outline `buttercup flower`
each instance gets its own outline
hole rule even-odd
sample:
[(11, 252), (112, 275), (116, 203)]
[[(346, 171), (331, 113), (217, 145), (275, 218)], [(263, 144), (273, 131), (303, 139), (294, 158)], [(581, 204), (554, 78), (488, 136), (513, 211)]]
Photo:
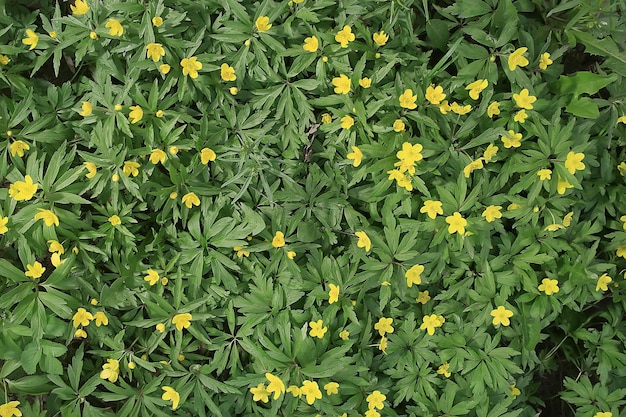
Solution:
[(624, 115), (622, 116), (617, 119), (617, 123), (621, 123), (626, 124), (626, 115)]
[(97, 172), (97, 168), (94, 162), (84, 162), (83, 166), (84, 165), (88, 172), (85, 176), (90, 179), (94, 177), (96, 177), (95, 176)]
[(0, 65), (7, 65), (11, 60), (8, 56), (0, 54)]
[(419, 329), (426, 330), (429, 335), (433, 335), (437, 327), (441, 327), (445, 321), (442, 316), (439, 316), (435, 314), (431, 314), (433, 315), (428, 315), (423, 317), (423, 322)]
[(339, 294), (340, 290), (339, 286), (333, 284), (329, 284), (330, 289), (329, 292), (329, 304), (332, 304), (338, 301)]
[(449, 224), (448, 231), (451, 234), (458, 233), (461, 235), (465, 235), (465, 226), (467, 225), (467, 221), (463, 218), (459, 212), (456, 212), (452, 215), (446, 217), (446, 222)]
[(376, 33), (373, 34), (373, 41), (379, 46), (384, 46), (387, 42), (389, 38), (389, 35), (385, 34), (385, 33), (382, 29), (380, 32)]
[(521, 109), (515, 114), (514, 119), (515, 122), (524, 123), (525, 121), (528, 117), (528, 115), (524, 109)]
[(339, 384), (335, 382), (330, 382), (326, 384), (323, 387), (327, 394), (328, 395), (338, 394), (338, 392)]
[(165, 162), (167, 155), (163, 150), (159, 149), (153, 149), (150, 156), (150, 162), (155, 165), (159, 163), (163, 164)]
[(3, 417), (11, 417), (15, 416), (17, 417), (21, 417), (22, 415), (21, 411), (17, 408), (20, 404), (20, 402), (18, 401), (13, 401), (0, 405), (0, 416)]
[(8, 222), (8, 217), (4, 217), (0, 216), (0, 234), (4, 234), (5, 233), (9, 230), (7, 226), (6, 226)]
[(43, 220), (46, 226), (50, 227), (51, 226), (59, 226), (59, 220), (55, 213), (50, 210), (46, 209), (43, 209), (39, 208), (38, 210), (39, 212), (34, 216), (34, 220)]
[(189, 328), (191, 323), (192, 317), (193, 316), (189, 313), (182, 313), (174, 316), (172, 320), (172, 324), (176, 325), (177, 330), (182, 331), (184, 327), (185, 328)]
[(347, 115), (341, 118), (341, 127), (344, 129), (350, 129), (354, 124), (354, 120), (351, 116)]
[(349, 331), (345, 330), (344, 330), (339, 333), (339, 337), (344, 341), (349, 339), (349, 335), (350, 335)]
[(606, 291), (608, 290), (608, 286), (606, 285), (612, 282), (612, 278), (607, 275), (608, 274), (603, 274), (598, 278), (595, 291), (596, 290), (597, 291), (603, 290), (601, 291)]
[(256, 20), (255, 25), (256, 27), (259, 32), (265, 32), (271, 28), (273, 24), (269, 24), (269, 17), (267, 16), (261, 16)]
[(494, 326), (500, 324), (503, 326), (509, 326), (510, 322), (509, 318), (513, 316), (513, 312), (507, 309), (503, 306), (498, 306), (498, 308), (493, 310), (490, 314), (493, 318), (492, 322)]
[(416, 297), (416, 302), (418, 302), (424, 305), (425, 304), (431, 299), (430, 294), (429, 296), (429, 291), (423, 291), (419, 293), (417, 299)]
[(45, 272), (46, 268), (42, 266), (42, 264), (35, 260), (34, 264), (27, 264), (26, 269), (25, 276), (35, 279), (40, 278), (43, 274)]
[(450, 111), (451, 111), (451, 106), (449, 105), (447, 100), (444, 100), (439, 106), (440, 113), (445, 115), (446, 114)]
[(455, 102), (453, 102), (450, 106), (451, 111), (459, 115), (463, 115), (469, 113), (472, 109), (471, 105), (468, 105), (462, 106)]
[(303, 49), (308, 52), (312, 52), (314, 53), (318, 50), (319, 46), (319, 42), (316, 36), (306, 37), (303, 45)]
[(269, 393), (274, 393), (274, 400), (277, 400), (279, 398), (280, 394), (285, 393), (285, 387), (283, 382), (279, 377), (275, 376), (270, 373), (266, 373), (265, 376), (270, 383), (268, 384), (267, 391)]
[(84, 327), (89, 325), (90, 321), (94, 319), (93, 315), (87, 311), (83, 308), (78, 308), (77, 312), (74, 315), (72, 319), (73, 321), (73, 327), (77, 329), (79, 325)]
[(17, 156), (22, 157), (24, 156), (24, 151), (28, 150), (31, 148), (30, 147), (27, 143), (20, 140), (18, 140), (11, 143), (10, 148), (11, 156), (13, 156), (14, 157), (17, 153)]
[(352, 32), (350, 26), (346, 25), (345, 25), (342, 30), (339, 31), (335, 37), (335, 40), (339, 43), (340, 43), (343, 48), (347, 48), (349, 43), (355, 40), (355, 36)]
[(107, 379), (111, 382), (115, 383), (117, 381), (119, 374), (119, 361), (114, 359), (107, 359), (107, 363), (102, 366), (102, 370), (100, 374), (100, 378)]
[(87, 101), (83, 101), (81, 107), (82, 112), (79, 112), (79, 115), (86, 117), (91, 115), (93, 110), (93, 107), (91, 103)]
[(399, 97), (399, 102), (401, 107), (404, 108), (410, 109), (414, 109), (418, 106), (416, 105), (417, 95), (413, 95), (413, 93), (411, 89), (406, 89), (403, 94)]
[(517, 133), (512, 130), (509, 130), (508, 133), (503, 134), (501, 139), (504, 145), (504, 147), (508, 149), (513, 147), (514, 148), (520, 147), (521, 145), (522, 134), (521, 133)]
[(270, 392), (268, 392), (264, 384), (260, 383), (257, 387), (251, 388), (250, 387), (250, 391), (253, 395), (253, 401), (261, 401), (265, 403), (269, 402), (269, 398)]
[(201, 160), (202, 164), (207, 164), (211, 161), (215, 161), (216, 157), (216, 153), (211, 149), (206, 147), (201, 150)]
[(417, 144), (413, 145), (408, 142), (404, 142), (402, 146), (402, 150), (396, 153), (397, 158), (408, 163), (409, 164), (413, 164), (423, 159), (423, 155), (420, 153), (423, 148), (421, 144)]
[(553, 62), (550, 58), (550, 54), (546, 52), (547, 53), (543, 53), (540, 57), (539, 64), (539, 68), (543, 70), (546, 70), (549, 65), (553, 63)]
[(198, 197), (195, 193), (191, 192), (189, 192), (182, 197), (182, 202), (185, 204), (188, 209), (191, 209), (193, 205), (194, 206), (198, 206), (200, 205), (200, 201)]
[(299, 398), (302, 394), (300, 387), (293, 385), (292, 385), (287, 388), (286, 392), (292, 394), (294, 398)]
[(140, 121), (143, 117), (143, 111), (141, 107), (137, 105), (135, 106), (131, 106), (129, 107), (131, 111), (129, 114), (129, 121), (133, 124), (134, 124)]
[(443, 99), (444, 100), (446, 96), (443, 92), (443, 88), (440, 86), (435, 86), (431, 84), (426, 90), (425, 98), (433, 105), (439, 105)]
[(437, 371), (437, 374), (443, 375), (447, 378), (448, 378), (452, 375), (451, 374), (449, 371), (449, 366), (450, 366), (448, 362), (444, 362), (441, 366), (440, 365)]
[(104, 312), (96, 312), (94, 315), (95, 324), (98, 328), (102, 325), (106, 326), (109, 323), (108, 318)]
[(391, 318), (381, 317), (378, 321), (374, 326), (374, 329), (379, 331), (380, 336), (386, 336), (384, 335), (388, 333), (390, 334), (394, 332), (394, 328), (392, 327), (393, 319), (394, 318)]
[(351, 86), (351, 80), (346, 75), (342, 74), (338, 77), (336, 77), (332, 79), (332, 84), (335, 86), (334, 91), (337, 94), (347, 94), (350, 92)]
[(557, 189), (557, 193), (561, 195), (564, 194), (567, 189), (572, 188), (573, 188), (573, 185), (568, 182), (569, 181), (564, 180), (560, 177), (558, 177)]
[(11, 196), (13, 200), (18, 201), (28, 201), (34, 196), (39, 184), (33, 183), (32, 178), (28, 175), (25, 176), (25, 181), (17, 181), (9, 186), (9, 196)]
[(484, 89), (488, 87), (488, 80), (486, 79), (480, 79), (474, 82), (473, 82), (466, 86), (466, 90), (469, 90), (469, 95), (472, 99), (476, 100), (478, 99), (480, 94)]
[(490, 205), (483, 212), (481, 217), (485, 217), (486, 221), (490, 223), (491, 222), (502, 217), (502, 215), (500, 211), (502, 208), (502, 206), (498, 206)]
[(597, 412), (594, 417), (611, 417), (614, 415), (610, 412)]
[(91, 31), (89, 34), (89, 36), (92, 40), (96, 40), (98, 37), (97, 33), (95, 31)]
[(484, 168), (482, 157), (478, 159), (473, 161), (464, 167), (464, 174), (465, 178), (469, 178), (470, 174), (475, 170)]
[(559, 292), (558, 281), (559, 280), (547, 279), (549, 278), (544, 278), (538, 288), (539, 291), (543, 291), (546, 295), (551, 295)]
[(365, 248), (366, 252), (369, 252), (371, 247), (371, 242), (367, 234), (363, 231), (358, 231), (354, 234), (358, 237), (357, 247), (361, 248)]
[(328, 113), (324, 113), (322, 116), (321, 121), (323, 124), (327, 124), (332, 122), (332, 116)]
[(112, 226), (116, 226), (121, 225), (121, 220), (119, 216), (118, 215), (114, 215), (110, 217), (109, 217), (108, 221)]
[(197, 57), (192, 57), (188, 58), (183, 58), (180, 63), (183, 69), (183, 75), (186, 76), (188, 75), (190, 78), (195, 79), (198, 77), (198, 70), (201, 70), (203, 68), (203, 64), (197, 60)]
[(309, 322), (309, 327), (310, 325), (311, 329), (309, 333), (311, 337), (317, 337), (321, 339), (323, 338), (328, 329), (327, 327), (323, 327), (323, 320), (319, 320), (315, 322), (313, 321)]
[(513, 94), (513, 98), (517, 106), (521, 108), (529, 110), (534, 108), (532, 104), (538, 99), (534, 96), (529, 94), (529, 90), (525, 88), (518, 94)]
[(497, 101), (491, 102), (487, 109), (487, 113), (489, 118), (493, 118), (494, 115), (498, 115), (500, 114), (500, 110), (499, 107), (500, 103)]
[(352, 148), (353, 152), (346, 155), (348, 159), (354, 160), (353, 165), (354, 167), (358, 167), (361, 163), (362, 162), (363, 154), (358, 147), (354, 146), (350, 147)]
[(399, 133), (405, 131), (405, 126), (404, 122), (400, 119), (398, 119), (394, 121), (393, 126), (394, 131)]
[(115, 19), (109, 19), (109, 20), (105, 25), (105, 27), (109, 29), (109, 34), (112, 36), (122, 36), (123, 32), (123, 27), (119, 21)]
[(322, 399), (322, 394), (317, 383), (318, 382), (313, 381), (305, 380), (300, 388), (301, 394), (305, 395), (307, 403), (310, 405), (312, 405), (316, 399)]
[(272, 246), (275, 248), (279, 248), (285, 246), (285, 241), (283, 232), (279, 231), (277, 231), (274, 236), (272, 242)]
[(77, 329), (74, 334), (74, 338), (80, 339), (81, 338), (87, 338), (88, 336), (85, 330), (81, 329)]
[(492, 144), (490, 144), (485, 151), (483, 155), (484, 161), (486, 163), (490, 162), (495, 156), (497, 154), (498, 148), (498, 147)]
[(512, 384), (510, 387), (510, 393), (515, 397), (521, 395), (521, 391), (514, 385), (516, 384)]
[(168, 74), (170, 72), (171, 68), (171, 66), (167, 64), (163, 64), (159, 66), (159, 71), (164, 75)]
[(153, 62), (158, 62), (161, 58), (161, 57), (165, 56), (165, 51), (161, 43), (149, 43), (146, 47), (147, 58), (149, 58), (153, 60)]
[(514, 71), (518, 66), (523, 67), (528, 65), (529, 61), (523, 55), (527, 52), (528, 48), (526, 47), (521, 47), (514, 51), (508, 58), (508, 66), (510, 71)]
[(584, 153), (575, 153), (571, 151), (566, 156), (565, 166), (571, 174), (575, 174), (576, 170), (585, 170), (585, 164), (581, 162), (585, 157)]
[(414, 284), (418, 285), (421, 284), (421, 274), (424, 270), (424, 266), (419, 264), (417, 264), (412, 267), (405, 272), (405, 277), (407, 281), (407, 286), (410, 288)]
[(430, 219), (436, 219), (437, 214), (442, 215), (443, 214), (442, 205), (442, 201), (432, 200), (426, 200), (420, 210), (420, 213), (427, 213)]
[(569, 227), (571, 223), (571, 220), (574, 214), (574, 212), (570, 212), (565, 215), (562, 223), (564, 227)]
[(172, 410), (174, 410), (179, 407), (178, 406), (180, 401), (180, 396), (178, 392), (173, 388), (168, 386), (163, 386), (162, 389), (164, 392), (162, 395), (162, 399), (166, 401), (172, 401)]
[(152, 286), (156, 284), (159, 281), (160, 277), (157, 271), (150, 269), (149, 269), (145, 272), (148, 274), (144, 277), (144, 281), (148, 282)]
[(37, 45), (39, 38), (37, 34), (32, 30), (27, 28), (26, 32), (26, 36), (28, 36), (22, 40), (22, 43), (26, 45), (30, 45), (29, 50), (30, 50), (34, 49)]
[(365, 77), (364, 77), (359, 80), (359, 84), (362, 88), (366, 89), (371, 87), (372, 82), (371, 78)]
[(370, 410), (375, 409), (383, 409), (384, 407), (383, 401), (387, 400), (386, 399), (386, 396), (379, 391), (375, 390), (370, 394), (366, 397), (366, 402), (368, 403), (368, 407)]
[(123, 169), (123, 173), (127, 176), (131, 176), (136, 177), (139, 173), (138, 169), (141, 165), (137, 162), (133, 161), (124, 161)]
[(223, 63), (220, 68), (221, 70), (221, 76), (222, 80), (227, 81), (235, 81), (237, 77), (236, 77), (234, 68), (225, 63)]

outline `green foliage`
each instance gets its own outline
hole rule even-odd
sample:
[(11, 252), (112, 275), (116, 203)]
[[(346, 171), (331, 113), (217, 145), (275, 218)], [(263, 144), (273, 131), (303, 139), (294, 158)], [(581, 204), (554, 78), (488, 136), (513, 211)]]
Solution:
[(78, 1), (68, 2), (25, 2), (0, 8), (0, 348), (0, 414), (32, 416), (292, 416), (501, 416), (570, 415), (623, 414), (626, 401), (625, 307), (626, 249), (624, 35), (624, 5), (617, 1), (462, 0), (433, 2), (409, 0), (199, 1)]

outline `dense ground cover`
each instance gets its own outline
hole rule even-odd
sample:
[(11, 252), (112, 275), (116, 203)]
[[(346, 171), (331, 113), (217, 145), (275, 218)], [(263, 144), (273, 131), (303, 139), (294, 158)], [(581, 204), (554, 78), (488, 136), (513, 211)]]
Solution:
[(75, 0), (65, 3), (26, 1), (0, 7), (0, 396), (0, 416), (367, 416), (626, 416), (625, 288), (626, 252), (626, 136), (624, 3), (619, 1), (491, 0), (444, 0), (156, 1)]

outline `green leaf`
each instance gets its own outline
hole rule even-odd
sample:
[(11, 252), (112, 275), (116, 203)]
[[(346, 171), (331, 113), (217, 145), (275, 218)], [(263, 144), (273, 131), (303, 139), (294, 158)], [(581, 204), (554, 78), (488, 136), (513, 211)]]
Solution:
[(586, 118), (596, 119), (600, 115), (598, 106), (591, 98), (587, 97), (577, 98), (575, 96), (565, 110), (570, 113), (576, 116)]
[(595, 94), (600, 90), (618, 79), (618, 74), (612, 74), (609, 76), (605, 76), (584, 71), (581, 71), (572, 76), (561, 76), (558, 81), (558, 86), (560, 94), (573, 94), (574, 96), (578, 96), (583, 93), (591, 95)]

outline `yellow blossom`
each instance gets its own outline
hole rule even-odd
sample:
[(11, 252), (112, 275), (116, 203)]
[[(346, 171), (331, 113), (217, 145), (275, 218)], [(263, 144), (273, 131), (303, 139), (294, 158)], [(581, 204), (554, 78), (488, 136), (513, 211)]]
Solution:
[(440, 86), (434, 86), (432, 83), (426, 90), (425, 98), (433, 105), (439, 105), (444, 100), (446, 96), (443, 92), (443, 88)]
[(346, 155), (347, 158), (353, 160), (353, 165), (354, 167), (358, 167), (361, 163), (362, 162), (363, 154), (357, 146), (353, 146), (351, 147), (353, 151), (353, 152)]
[(394, 318), (391, 318), (381, 317), (378, 321), (374, 326), (374, 330), (378, 330), (380, 336), (386, 336), (384, 335), (388, 333), (390, 334), (394, 332), (394, 328), (392, 327), (393, 319)]
[(270, 383), (268, 384), (267, 391), (269, 394), (274, 393), (274, 400), (277, 400), (279, 398), (280, 394), (285, 393), (285, 387), (283, 382), (279, 377), (275, 376), (270, 373), (266, 373), (265, 376)]
[(350, 129), (354, 124), (355, 123), (353, 118), (351, 116), (347, 115), (341, 118), (341, 127), (344, 129)]
[(302, 394), (300, 387), (293, 385), (287, 388), (286, 392), (292, 394), (294, 398), (299, 398)]
[(284, 233), (280, 231), (277, 231), (274, 236), (272, 242), (272, 246), (275, 248), (280, 248), (284, 246), (285, 246), (285, 244)]
[(316, 36), (306, 37), (303, 45), (303, 49), (308, 52), (312, 52), (314, 53), (318, 50), (319, 46), (319, 42)]
[(11, 143), (10, 148), (11, 156), (15, 157), (16, 153), (20, 158), (24, 156), (24, 151), (26, 151), (30, 149), (30, 147), (27, 143), (20, 140), (18, 140)]
[(553, 279), (544, 278), (538, 288), (539, 291), (543, 291), (546, 295), (551, 295), (559, 292), (558, 281), (559, 280)]
[(564, 194), (567, 189), (572, 188), (573, 188), (573, 185), (568, 182), (569, 181), (564, 180), (560, 177), (558, 177), (557, 189), (557, 193), (561, 195)]
[(322, 116), (321, 121), (323, 124), (327, 124), (332, 122), (332, 116), (328, 113), (324, 113)]
[(421, 144), (417, 144), (413, 145), (409, 142), (404, 142), (402, 146), (402, 150), (397, 152), (396, 155), (398, 159), (408, 162), (410, 165), (423, 159), (421, 152), (423, 148)]
[(121, 225), (121, 220), (119, 216), (118, 215), (114, 215), (110, 217), (109, 218), (108, 220), (112, 226), (116, 226)]
[(540, 56), (539, 64), (539, 68), (543, 70), (546, 70), (549, 65), (553, 63), (553, 62), (550, 58), (550, 53), (546, 52)]
[(56, 214), (50, 210), (38, 208), (37, 210), (40, 211), (34, 216), (34, 220), (43, 220), (46, 226), (50, 227), (51, 226), (59, 226), (59, 220)]
[(117, 381), (119, 374), (119, 361), (114, 359), (107, 359), (107, 363), (102, 366), (102, 370), (100, 374), (100, 378), (107, 379), (111, 382), (115, 383)]
[(332, 304), (338, 301), (339, 296), (340, 288), (339, 286), (333, 284), (329, 284), (330, 289), (329, 292), (329, 304)]
[(159, 163), (159, 161), (162, 165), (165, 161), (166, 159), (166, 154), (163, 150), (159, 149), (153, 149), (150, 156), (150, 162), (155, 165)]
[(352, 32), (350, 26), (346, 25), (345, 25), (342, 30), (339, 31), (335, 37), (336, 41), (341, 44), (341, 47), (346, 48), (348, 47), (349, 42), (351, 42), (355, 40), (355, 36)]
[(81, 329), (77, 329), (74, 334), (74, 337), (78, 339), (81, 338), (87, 338), (88, 335), (87, 334), (85, 330)]
[(0, 216), (0, 235), (5, 233), (9, 230), (7, 226), (6, 226), (8, 222), (8, 217), (4, 217)]
[(624, 116), (621, 116), (617, 119), (617, 123), (621, 123), (626, 124), (626, 115), (622, 115)]
[(115, 19), (109, 19), (109, 20), (105, 25), (105, 27), (109, 29), (109, 34), (112, 36), (122, 36), (124, 30), (123, 27), (119, 21)]
[(139, 173), (138, 169), (141, 165), (137, 162), (133, 161), (124, 161), (123, 169), (123, 173), (127, 176), (131, 176), (136, 177)]
[(529, 49), (526, 47), (521, 47), (516, 50), (511, 54), (509, 55), (508, 60), (508, 66), (510, 71), (514, 71), (518, 66), (523, 67), (529, 64), (528, 59), (523, 56), (527, 51)]
[(269, 17), (267, 16), (261, 16), (256, 19), (255, 24), (256, 27), (258, 31), (262, 33), (267, 31), (268, 30), (272, 27), (272, 24), (269, 24)]
[(211, 161), (215, 161), (216, 157), (216, 156), (215, 152), (211, 149), (206, 147), (201, 150), (201, 160), (202, 164), (207, 164)]
[(359, 84), (362, 88), (366, 89), (371, 87), (372, 82), (371, 78), (365, 77), (364, 77), (359, 80)]
[(385, 34), (385, 33), (382, 29), (380, 32), (376, 33), (373, 34), (373, 41), (379, 46), (384, 46), (387, 42), (389, 38), (389, 35)]
[(150, 269), (149, 269), (145, 272), (148, 274), (144, 277), (144, 281), (148, 282), (152, 286), (156, 284), (160, 278), (160, 277), (157, 271)]
[(501, 139), (504, 145), (504, 147), (508, 149), (513, 147), (514, 148), (520, 147), (521, 145), (522, 134), (521, 133), (517, 133), (510, 129), (507, 133), (503, 134)]
[(58, 252), (56, 252), (51, 255), (50, 260), (51, 264), (56, 268), (65, 262), (67, 260), (61, 260), (60, 255)]
[(189, 76), (190, 78), (195, 79), (198, 77), (198, 71), (203, 68), (203, 64), (196, 59), (198, 58), (194, 56), (189, 58), (183, 58), (180, 62), (180, 64), (183, 69), (183, 76)]
[(492, 144), (490, 144), (484, 152), (483, 156), (485, 164), (491, 161), (495, 156), (498, 150), (498, 147)]
[(509, 326), (510, 322), (509, 318), (513, 316), (513, 312), (507, 309), (503, 306), (498, 306), (497, 309), (492, 310), (490, 314), (493, 318), (492, 322), (494, 326), (501, 324), (503, 326)]
[(446, 217), (446, 222), (449, 224), (448, 231), (451, 234), (458, 233), (462, 236), (465, 232), (465, 226), (467, 225), (467, 221), (463, 218), (459, 212), (456, 212), (452, 215)]
[(571, 220), (574, 214), (574, 212), (570, 212), (565, 215), (562, 223), (564, 227), (569, 227), (571, 223)]
[(513, 94), (513, 98), (517, 106), (521, 108), (529, 110), (533, 108), (533, 104), (537, 99), (534, 95), (529, 95), (529, 90), (525, 88), (518, 94)]
[(43, 274), (45, 272), (46, 268), (42, 266), (42, 264), (37, 261), (36, 261), (31, 265), (32, 264), (27, 264), (26, 269), (25, 276), (35, 279), (40, 278)]
[(7, 65), (11, 60), (8, 56), (0, 54), (0, 65)]
[(571, 151), (567, 154), (566, 160), (564, 165), (571, 174), (574, 174), (578, 170), (585, 170), (585, 165), (582, 161), (585, 157), (584, 153), (575, 153)]
[(552, 171), (549, 169), (542, 169), (537, 172), (537, 174), (541, 181), (547, 180), (551, 179), (551, 175)]
[(449, 105), (447, 100), (444, 100), (439, 106), (440, 113), (446, 115), (450, 110), (451, 112), (451, 106)]
[(480, 94), (484, 89), (488, 87), (488, 80), (486, 79), (480, 79), (478, 80), (473, 82), (466, 86), (466, 90), (469, 90), (469, 95), (472, 99), (476, 100), (478, 99)]
[(79, 112), (79, 115), (86, 117), (91, 115), (93, 110), (93, 107), (91, 103), (87, 101), (83, 101), (81, 107), (82, 112)]
[(366, 397), (366, 402), (368, 403), (368, 407), (370, 410), (377, 409), (383, 409), (384, 407), (383, 401), (387, 400), (386, 399), (386, 396), (379, 391), (375, 390), (370, 394)]
[(232, 67), (225, 63), (223, 63), (220, 68), (221, 72), (221, 79), (225, 81), (235, 81), (237, 77), (236, 78), (235, 69)]
[(528, 117), (528, 115), (524, 109), (521, 109), (515, 114), (514, 119), (515, 122), (524, 123), (525, 121)]
[(512, 203), (507, 207), (507, 211), (517, 210), (518, 209), (522, 207), (521, 205), (514, 203)]
[(371, 248), (371, 242), (367, 234), (363, 231), (358, 231), (354, 234), (358, 237), (357, 247), (361, 248), (365, 248), (366, 252), (369, 252)]
[(484, 168), (483, 167), (483, 160), (484, 159), (480, 158), (478, 159), (473, 161), (464, 167), (464, 174), (465, 178), (469, 178), (470, 174), (475, 170)]
[(405, 131), (405, 126), (404, 122), (400, 119), (398, 119), (394, 121), (393, 126), (394, 131), (399, 133)]
[(403, 94), (399, 97), (399, 102), (401, 107), (404, 108), (410, 109), (414, 109), (418, 106), (416, 105), (417, 95), (413, 95), (413, 93), (412, 89), (406, 89)]
[(37, 34), (32, 30), (27, 28), (26, 32), (26, 36), (28, 36), (22, 40), (22, 43), (26, 45), (30, 45), (29, 50), (33, 49), (37, 46), (39, 38)]
[(191, 323), (192, 317), (193, 316), (189, 313), (182, 313), (174, 316), (172, 320), (172, 324), (174, 324), (179, 331), (183, 330), (183, 328), (189, 328)]
[(89, 34), (89, 36), (92, 40), (96, 40), (98, 37), (97, 33), (95, 31), (91, 31)]
[(200, 201), (198, 197), (195, 193), (191, 192), (189, 192), (182, 197), (182, 201), (186, 206), (189, 210), (190, 209), (194, 206), (198, 206), (200, 205)]
[(164, 392), (161, 398), (166, 401), (171, 401), (172, 403), (172, 410), (173, 410), (177, 409), (180, 401), (180, 396), (178, 392), (173, 388), (168, 386), (163, 386), (162, 389)]
[(450, 366), (448, 362), (444, 362), (441, 366), (440, 365), (437, 371), (437, 374), (443, 375), (447, 378), (448, 378), (452, 375), (451, 374), (449, 371), (449, 366)]
[(95, 324), (98, 328), (102, 325), (107, 326), (109, 322), (108, 318), (104, 312), (96, 312), (94, 315)]
[(459, 115), (463, 115), (469, 113), (472, 109), (471, 105), (468, 105), (462, 106), (455, 102), (453, 102), (450, 106), (451, 111)]
[(501, 212), (502, 206), (498, 206), (490, 205), (483, 212), (481, 217), (485, 217), (486, 221), (490, 223), (497, 219), (501, 218), (502, 216)]
[(421, 274), (424, 270), (424, 265), (417, 264), (408, 269), (405, 273), (405, 277), (407, 281), (407, 285), (410, 289), (414, 283), (417, 285), (421, 284)]
[(311, 328), (309, 335), (313, 337), (317, 337), (321, 339), (323, 338), (328, 329), (327, 327), (323, 327), (323, 320), (319, 320), (315, 322), (313, 321), (309, 322), (309, 324)]
[(167, 64), (163, 64), (159, 66), (159, 71), (163, 74), (165, 75), (169, 73), (171, 69), (171, 66)]
[(28, 201), (34, 196), (39, 184), (33, 183), (32, 178), (28, 175), (25, 176), (25, 181), (17, 181), (9, 186), (9, 195), (13, 200), (18, 201)]
[(431, 299), (430, 294), (429, 296), (429, 291), (421, 291), (423, 292), (419, 292), (417, 299), (416, 297), (416, 302), (418, 302), (424, 305), (425, 304)]
[(491, 102), (487, 109), (487, 113), (489, 118), (493, 118), (494, 115), (498, 115), (500, 114), (500, 110), (499, 107), (500, 103), (497, 101)]
[(97, 172), (97, 168), (94, 162), (84, 162), (84, 165), (88, 172), (85, 176), (90, 179), (94, 177), (96, 177), (95, 176)]
[(344, 95), (349, 93), (351, 88), (351, 80), (346, 75), (342, 74), (338, 77), (336, 77), (332, 79), (332, 84), (335, 86), (334, 91), (337, 94), (344, 94)]
[(423, 322), (420, 327), (421, 330), (426, 330), (428, 334), (432, 336), (434, 333), (436, 328), (441, 327), (445, 321), (442, 316), (439, 316), (435, 314), (430, 315), (423, 316)]
[(149, 58), (153, 60), (153, 62), (158, 62), (161, 58), (161, 57), (165, 56), (165, 51), (161, 43), (149, 43), (146, 47), (147, 58)]
[(129, 114), (129, 121), (133, 124), (134, 124), (140, 121), (143, 117), (143, 111), (141, 107), (137, 105), (135, 106), (131, 106), (128, 108), (132, 111)]
[(153, 26), (158, 27), (159, 27), (163, 24), (163, 20), (161, 16), (157, 16), (153, 17), (151, 21), (152, 21)]
[(606, 285), (612, 282), (612, 278), (607, 275), (608, 274), (603, 274), (598, 278), (595, 290), (598, 291), (603, 290), (601, 291), (606, 291), (608, 290), (608, 286)]
[(442, 205), (442, 201), (432, 200), (426, 200), (420, 210), (420, 213), (427, 213), (430, 219), (435, 219), (438, 214), (443, 215)]
[(349, 331), (345, 330), (344, 330), (339, 333), (339, 337), (344, 341), (349, 339), (349, 335), (350, 335)]
[(328, 395), (338, 394), (338, 392), (339, 384), (335, 382), (330, 382), (326, 384), (323, 387), (327, 394)]
[(510, 387), (510, 392), (512, 396), (516, 397), (520, 395), (521, 395), (521, 391), (514, 385), (516, 384), (512, 384)]
[(316, 399), (322, 399), (322, 394), (317, 383), (318, 382), (313, 381), (305, 380), (300, 388), (301, 394), (305, 395), (307, 403), (310, 405), (312, 405)]
[(93, 315), (87, 311), (83, 308), (78, 308), (77, 312), (74, 314), (72, 319), (73, 321), (73, 327), (78, 329), (79, 325), (84, 327), (89, 325), (90, 321), (94, 319)]
[(158, 323), (156, 326), (156, 330), (160, 332), (161, 333), (163, 333), (165, 330), (165, 324), (163, 323)]

